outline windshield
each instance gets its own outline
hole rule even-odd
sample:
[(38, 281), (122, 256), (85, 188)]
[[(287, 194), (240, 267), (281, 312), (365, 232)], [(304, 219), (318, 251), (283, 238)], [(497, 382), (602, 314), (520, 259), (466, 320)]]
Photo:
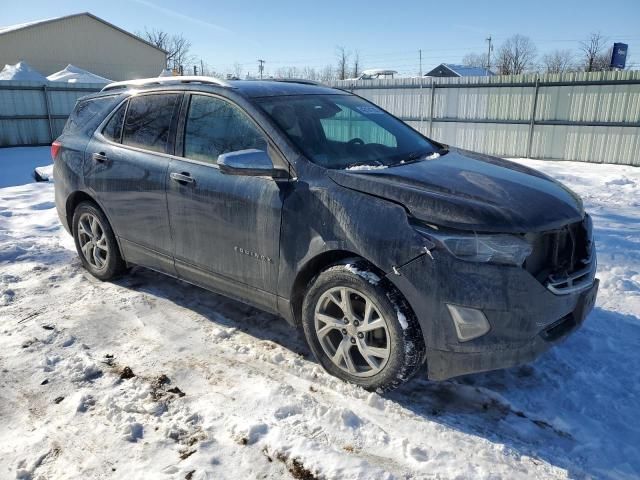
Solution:
[(323, 167), (331, 169), (356, 169), (383, 168), (424, 158), (438, 150), (436, 146), (401, 122), (374, 105), (357, 96), (339, 95), (306, 95), (265, 97), (256, 100), (299, 149), (313, 162)]

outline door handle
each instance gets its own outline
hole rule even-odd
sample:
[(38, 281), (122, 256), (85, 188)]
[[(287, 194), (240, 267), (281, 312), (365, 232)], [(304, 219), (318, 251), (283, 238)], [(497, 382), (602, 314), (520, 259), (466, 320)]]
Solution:
[(95, 152), (97, 153), (93, 153), (92, 156), (93, 160), (100, 163), (103, 163), (107, 161), (107, 157), (105, 153), (103, 152)]
[(192, 184), (196, 181), (187, 173), (185, 172), (181, 173), (174, 172), (170, 173), (170, 178), (175, 181), (182, 184)]

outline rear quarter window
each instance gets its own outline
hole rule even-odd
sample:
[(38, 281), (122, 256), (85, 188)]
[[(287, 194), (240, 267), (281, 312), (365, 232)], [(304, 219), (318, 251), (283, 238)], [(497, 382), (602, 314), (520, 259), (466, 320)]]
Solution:
[(102, 131), (103, 136), (109, 140), (119, 143), (121, 142), (123, 123), (125, 113), (128, 102), (124, 102), (111, 117)]
[(76, 105), (73, 111), (66, 122), (63, 132), (65, 134), (70, 134), (79, 133), (90, 134), (100, 121), (104, 118), (114, 105), (116, 101), (116, 96), (103, 97), (84, 100), (80, 100)]

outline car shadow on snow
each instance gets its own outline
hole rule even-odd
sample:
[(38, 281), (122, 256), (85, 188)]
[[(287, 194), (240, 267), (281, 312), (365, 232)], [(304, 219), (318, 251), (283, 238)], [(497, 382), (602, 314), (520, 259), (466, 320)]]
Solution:
[[(430, 382), (423, 371), (401, 388), (384, 396), (418, 417), (505, 446), (510, 454), (530, 456), (534, 462), (541, 460), (568, 470), (570, 476), (578, 478), (626, 476), (633, 477), (640, 473), (640, 458), (632, 452), (640, 442), (640, 428), (632, 426), (640, 407), (640, 374), (636, 371), (640, 354), (634, 343), (640, 336), (640, 318), (596, 308), (582, 329), (532, 364), (499, 371), (470, 375), (444, 382)], [(291, 328), (285, 320), (225, 297), (136, 266), (131, 275), (114, 282), (122, 287), (164, 298), (180, 306), (193, 310), (216, 324), (236, 328), (260, 340), (272, 341), (309, 360), (314, 361), (301, 333)]]
[(271, 341), (307, 358), (311, 358), (311, 354), (301, 333), (290, 327), (284, 319), (252, 307), (241, 302), (214, 293), (180, 280), (140, 267), (134, 267), (130, 274), (114, 282), (120, 286), (166, 299), (177, 305), (191, 310), (205, 317), (212, 322), (225, 327), (235, 328), (260, 340)]
[(640, 373), (638, 369), (640, 350), (637, 345), (640, 334), (640, 319), (634, 316), (596, 308), (579, 331), (529, 365), (462, 377), (442, 382), (429, 382), (424, 376), (416, 379), (387, 396), (421, 417), (505, 445), (515, 454), (525, 455), (567, 469), (571, 478), (637, 478), (640, 474), (640, 457), (636, 449), (640, 442), (640, 425), (637, 421), (637, 414), (640, 410)]

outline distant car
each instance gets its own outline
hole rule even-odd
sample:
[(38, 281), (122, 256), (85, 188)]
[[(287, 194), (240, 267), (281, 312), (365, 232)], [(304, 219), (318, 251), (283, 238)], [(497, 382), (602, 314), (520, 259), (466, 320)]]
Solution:
[(385, 79), (393, 79), (398, 72), (394, 70), (384, 69), (369, 69), (363, 71), (358, 77), (346, 79), (349, 80), (362, 80)]
[(56, 207), (63, 225), (72, 233), (83, 267), (100, 280), (112, 279), (134, 263), (173, 276), (282, 316), (302, 329), (315, 358), (330, 374), (368, 389), (386, 391), (406, 381), (426, 362), (427, 377), (437, 380), (529, 362), (580, 325), (593, 306), (598, 286), (591, 220), (577, 195), (556, 181), (527, 167), (496, 158), (447, 147), (427, 138), (376, 105), (348, 92), (299, 81), (223, 81), (199, 77), (175, 77), (110, 84), (100, 93), (80, 99), (61, 136), (53, 144)]

